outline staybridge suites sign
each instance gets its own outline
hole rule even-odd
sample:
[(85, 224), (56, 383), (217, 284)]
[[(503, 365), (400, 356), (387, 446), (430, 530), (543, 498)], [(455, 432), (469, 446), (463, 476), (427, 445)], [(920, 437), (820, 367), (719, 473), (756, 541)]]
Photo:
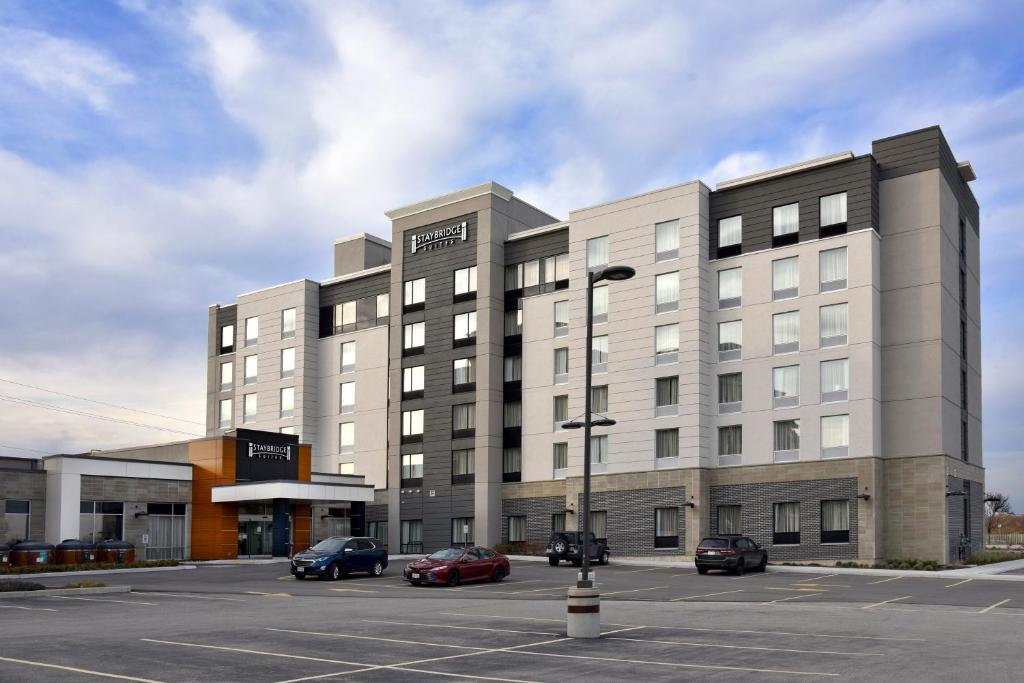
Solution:
[(297, 436), (251, 430), (237, 429), (236, 434), (236, 480), (241, 481), (280, 480), (295, 480), (298, 476), (298, 454), (299, 448)]
[(413, 236), (411, 242), (411, 253), (413, 254), (424, 251), (429, 251), (454, 244), (459, 241), (467, 241), (468, 223), (464, 221), (457, 224), (430, 230)]

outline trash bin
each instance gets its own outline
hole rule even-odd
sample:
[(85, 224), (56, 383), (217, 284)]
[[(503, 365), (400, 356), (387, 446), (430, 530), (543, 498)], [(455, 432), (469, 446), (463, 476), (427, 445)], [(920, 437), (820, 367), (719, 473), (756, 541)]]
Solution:
[(0, 570), (5, 570), (9, 567), (10, 563), (10, 547), (5, 544), (0, 544)]
[(96, 545), (75, 539), (66, 539), (56, 546), (56, 564), (62, 564), (73, 565), (96, 562)]
[(26, 566), (46, 564), (51, 563), (54, 545), (38, 541), (27, 540), (16, 544), (11, 548), (10, 555), (10, 562), (12, 566)]
[(122, 541), (110, 540), (112, 541), (104, 541), (97, 544), (97, 562), (104, 563), (115, 563), (119, 564), (133, 562), (135, 554), (135, 546), (130, 543)]

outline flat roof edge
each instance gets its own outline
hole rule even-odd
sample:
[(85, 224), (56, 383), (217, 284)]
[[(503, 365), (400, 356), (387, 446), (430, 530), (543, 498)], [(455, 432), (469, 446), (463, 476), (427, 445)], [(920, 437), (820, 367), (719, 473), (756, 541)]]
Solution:
[(322, 286), (356, 279), (390, 271), (392, 266), (390, 263), (378, 266), (326, 279), (319, 282), (320, 286)]
[(569, 222), (560, 222), (551, 224), (522, 230), (511, 234), (507, 237), (506, 242), (512, 242), (569, 228)]
[(720, 182), (716, 184), (716, 192), (791, 174), (815, 168), (851, 160), (855, 158), (853, 151), (846, 151), (817, 158), (733, 179)]
[(413, 215), (461, 201), (488, 194), (493, 194), (506, 201), (510, 201), (514, 195), (513, 191), (493, 181), (489, 181), (480, 184), (386, 211), (385, 215), (390, 219), (395, 220)]
[(362, 232), (337, 239), (334, 242), (335, 245), (359, 239), (363, 239), (391, 249), (392, 245), (391, 242), (371, 233)]

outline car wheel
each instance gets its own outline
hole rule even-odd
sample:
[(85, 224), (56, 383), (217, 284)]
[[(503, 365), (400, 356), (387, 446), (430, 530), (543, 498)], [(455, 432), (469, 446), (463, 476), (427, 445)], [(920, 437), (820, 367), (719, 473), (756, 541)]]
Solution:
[(558, 565), (560, 560), (556, 557), (549, 557), (548, 559), (549, 565), (553, 567)]
[(384, 571), (384, 566), (381, 561), (377, 561), (373, 566), (370, 572), (370, 576), (378, 577), (382, 575)]
[(456, 586), (460, 583), (460, 578), (459, 574), (457, 570), (453, 570), (448, 572), (446, 583), (447, 586), (452, 587)]
[(697, 567), (697, 570), (698, 574), (702, 575), (706, 575), (708, 572), (708, 568), (706, 567)]
[(599, 561), (600, 565), (607, 565), (609, 562), (610, 555), (608, 551), (604, 551), (601, 555)]
[(305, 574), (298, 574), (294, 575), (296, 580), (305, 580), (306, 577)]
[(503, 567), (499, 566), (495, 568), (491, 578), (493, 582), (497, 583), (502, 581), (505, 576), (505, 572)]
[(767, 556), (766, 554), (762, 556), (762, 559), (757, 568), (758, 572), (762, 572), (766, 571), (767, 560)]
[(342, 574), (340, 566), (336, 563), (332, 564), (329, 570), (329, 574), (330, 580), (335, 581), (339, 579)]
[(558, 539), (554, 544), (552, 548), (555, 553), (559, 555), (563, 555), (567, 552), (568, 548), (567, 542), (563, 539)]
[(741, 576), (745, 573), (745, 568), (743, 560), (740, 560), (737, 564), (734, 570), (734, 574), (737, 576)]

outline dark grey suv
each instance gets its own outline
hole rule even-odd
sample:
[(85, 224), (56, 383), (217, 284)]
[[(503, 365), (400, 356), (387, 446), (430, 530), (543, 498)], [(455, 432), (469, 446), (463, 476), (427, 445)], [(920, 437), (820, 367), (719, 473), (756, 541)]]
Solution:
[[(582, 533), (573, 531), (564, 531), (562, 532), (553, 532), (545, 552), (551, 566), (557, 566), (561, 560), (566, 560), (577, 566), (581, 565), (584, 551), (581, 547)], [(610, 552), (607, 543), (597, 539), (592, 532), (590, 538), (590, 559), (599, 564), (608, 564), (610, 556)]]
[(704, 538), (697, 547), (695, 555), (695, 564), (699, 574), (706, 574), (709, 569), (721, 569), (740, 575), (748, 570), (764, 571), (768, 560), (767, 552), (748, 537), (733, 535), (719, 535), (719, 536)]

